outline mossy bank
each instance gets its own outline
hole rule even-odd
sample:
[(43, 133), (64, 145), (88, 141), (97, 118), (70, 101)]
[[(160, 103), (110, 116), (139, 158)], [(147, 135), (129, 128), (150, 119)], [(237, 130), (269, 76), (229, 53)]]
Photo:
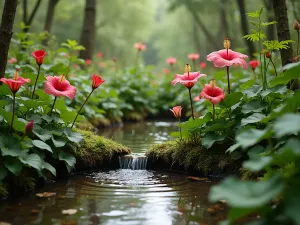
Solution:
[(222, 146), (217, 146), (208, 150), (206, 149), (198, 143), (173, 141), (169, 141), (161, 144), (157, 144), (151, 147), (146, 153), (148, 160), (148, 168), (157, 169), (162, 169), (180, 171), (188, 172), (193, 174), (202, 175), (225, 175), (229, 173), (234, 173), (238, 171), (240, 167), (237, 163), (232, 160), (229, 155), (225, 154)]

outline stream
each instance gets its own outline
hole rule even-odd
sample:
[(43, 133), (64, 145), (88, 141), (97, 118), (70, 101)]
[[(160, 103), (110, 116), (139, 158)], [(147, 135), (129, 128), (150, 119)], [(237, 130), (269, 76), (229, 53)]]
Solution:
[[(188, 225), (199, 224), (203, 225), (216, 224), (216, 215), (207, 212), (208, 204), (207, 196), (211, 185), (215, 182), (205, 181), (197, 182), (188, 180), (185, 174), (179, 174), (168, 172), (134, 169), (118, 169), (118, 170), (90, 172), (71, 176), (64, 180), (60, 179), (49, 183), (39, 192), (52, 192), (57, 194), (48, 198), (39, 198), (33, 193), (13, 201), (0, 201), (0, 225), (4, 222), (15, 225), (37, 224), (50, 225), (68, 225), (72, 224), (93, 225)], [(125, 125), (121, 128), (103, 130), (99, 134), (105, 136), (130, 147), (135, 155), (141, 156), (150, 146), (170, 139), (170, 133), (177, 130), (176, 123), (164, 122), (159, 121)], [(77, 209), (76, 214), (66, 215), (61, 212), (69, 209)]]

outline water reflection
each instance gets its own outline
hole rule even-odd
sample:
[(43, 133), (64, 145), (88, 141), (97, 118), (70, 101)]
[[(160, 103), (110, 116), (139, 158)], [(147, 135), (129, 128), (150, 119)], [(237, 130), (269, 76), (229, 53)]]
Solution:
[(103, 130), (98, 133), (101, 135), (110, 138), (127, 146), (131, 148), (134, 153), (143, 153), (153, 144), (157, 143), (161, 143), (170, 139), (170, 133), (179, 130), (176, 126), (177, 122), (158, 122), (152, 121), (154, 122), (143, 122), (136, 124), (137, 123), (131, 124), (126, 124), (122, 127), (119, 127), (108, 129)]
[[(84, 224), (125, 225), (130, 224), (147, 225), (164, 224), (162, 225), (174, 224), (178, 225), (193, 224), (215, 224), (214, 218), (207, 215), (207, 194), (211, 184), (204, 181), (199, 183), (187, 180), (185, 176), (171, 173), (149, 171), (143, 170), (136, 171), (130, 170), (115, 170), (117, 171), (100, 172), (75, 176), (67, 181), (58, 181), (53, 184), (49, 184), (43, 191), (47, 191), (56, 192), (56, 196), (46, 199), (40, 199), (32, 195), (22, 199), (17, 202), (6, 203), (0, 206), (0, 221), (5, 221), (14, 224), (42, 224), (46, 225), (59, 224)], [(74, 215), (66, 216), (62, 214), (62, 210), (75, 208), (79, 211)], [(34, 214), (32, 210), (36, 210), (39, 212)]]

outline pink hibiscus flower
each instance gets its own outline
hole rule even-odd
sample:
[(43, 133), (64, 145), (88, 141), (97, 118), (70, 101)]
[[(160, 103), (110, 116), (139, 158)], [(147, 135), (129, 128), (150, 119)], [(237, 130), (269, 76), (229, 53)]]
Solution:
[(248, 67), (247, 62), (243, 59), (248, 58), (248, 56), (238, 52), (235, 52), (230, 49), (224, 49), (222, 50), (217, 51), (210, 53), (211, 54), (207, 55), (207, 59), (208, 61), (212, 61), (215, 67), (219, 67), (220, 68), (228, 66), (232, 66), (234, 64), (239, 64), (242, 68), (246, 68)]
[(181, 118), (181, 114), (182, 108), (181, 106), (176, 106), (174, 107), (172, 108), (174, 109), (170, 109), (173, 113), (176, 119), (179, 120)]
[(175, 74), (174, 79), (171, 83), (173, 85), (177, 85), (175, 84), (180, 83), (185, 86), (189, 89), (191, 89), (198, 80), (198, 79), (202, 77), (207, 76), (206, 74), (200, 74), (200, 72), (187, 72), (182, 75), (180, 74)]
[(134, 47), (139, 51), (146, 50), (146, 45), (144, 45), (144, 44), (140, 42), (141, 43), (135, 43)]
[(11, 91), (15, 94), (20, 88), (20, 87), (26, 83), (30, 82), (32, 80), (28, 79), (24, 79), (23, 77), (19, 76), (19, 72), (18, 74), (19, 69), (16, 69), (16, 71), (13, 78), (12, 79), (2, 78), (1, 77), (0, 81), (8, 85)]
[(16, 63), (17, 61), (17, 59), (13, 57), (11, 57), (7, 62), (10, 64)]
[(253, 60), (249, 62), (249, 64), (254, 72), (254, 70), (255, 70), (260, 63), (258, 60)]
[(62, 76), (47, 76), (46, 78), (47, 80), (45, 84), (45, 92), (50, 95), (54, 95), (56, 97), (62, 96), (72, 99), (75, 97), (76, 93), (76, 87), (72, 86), (64, 77), (64, 75), (60, 75)]
[(176, 63), (177, 59), (174, 57), (170, 57), (166, 59), (166, 63), (170, 65), (172, 65)]
[(192, 53), (188, 55), (188, 58), (194, 61), (196, 61), (200, 56), (200, 54), (196, 53)]
[(223, 89), (216, 86), (215, 83), (214, 79), (212, 79), (210, 83), (211, 84), (206, 84), (203, 89), (201, 93), (200, 94), (199, 98), (195, 98), (194, 100), (199, 100), (202, 98), (208, 99), (213, 105), (218, 104), (225, 99), (225, 95)]
[(207, 66), (206, 62), (202, 62), (199, 64), (200, 68), (205, 69)]

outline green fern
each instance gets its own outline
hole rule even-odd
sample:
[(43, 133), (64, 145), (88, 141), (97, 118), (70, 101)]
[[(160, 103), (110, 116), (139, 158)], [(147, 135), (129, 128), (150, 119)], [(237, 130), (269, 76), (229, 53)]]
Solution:
[(288, 44), (293, 42), (295, 41), (290, 40), (286, 40), (278, 42), (280, 41), (277, 40), (274, 40), (270, 41), (264, 41), (263, 44), (267, 49), (272, 51), (275, 50), (285, 49), (289, 48)]
[(254, 32), (256, 33), (249, 34), (242, 37), (248, 40), (253, 41), (253, 42), (256, 41), (262, 40), (266, 38), (266, 35), (262, 33), (258, 32)]
[(274, 21), (270, 21), (272, 22), (262, 22), (261, 25), (263, 27), (265, 27), (276, 24), (278, 22)]
[(260, 9), (253, 12), (246, 13), (246, 15), (248, 15), (250, 17), (255, 18), (259, 18), (261, 15), (263, 11), (263, 7), (260, 8)]

